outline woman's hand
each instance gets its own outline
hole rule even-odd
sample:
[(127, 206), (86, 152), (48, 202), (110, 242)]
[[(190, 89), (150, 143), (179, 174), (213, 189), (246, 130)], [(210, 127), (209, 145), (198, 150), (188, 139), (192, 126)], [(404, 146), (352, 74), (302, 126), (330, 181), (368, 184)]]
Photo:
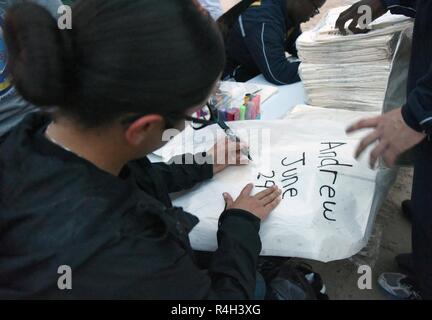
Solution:
[(263, 191), (253, 196), (250, 194), (253, 189), (253, 184), (248, 184), (242, 191), (237, 199), (234, 201), (232, 197), (228, 193), (224, 193), (223, 196), (226, 203), (226, 209), (241, 209), (250, 212), (261, 220), (265, 220), (272, 211), (280, 204), (282, 191), (278, 187), (274, 186)]
[(377, 117), (362, 120), (347, 128), (347, 134), (365, 128), (373, 128), (374, 130), (362, 140), (356, 152), (355, 157), (358, 158), (365, 149), (370, 145), (378, 141), (378, 143), (371, 153), (370, 158), (370, 164), (371, 168), (374, 168), (377, 161), (381, 156), (388, 167), (393, 167), (398, 156), (407, 150), (420, 143), (427, 135), (416, 131), (410, 128), (405, 122), (402, 116), (401, 107)]
[(239, 165), (247, 165), (249, 162), (246, 156), (241, 153), (241, 149), (245, 146), (243, 144), (230, 141), (227, 137), (217, 142), (214, 146), (208, 153), (213, 156), (213, 173), (214, 175), (222, 171), (228, 167), (232, 165), (238, 166)]

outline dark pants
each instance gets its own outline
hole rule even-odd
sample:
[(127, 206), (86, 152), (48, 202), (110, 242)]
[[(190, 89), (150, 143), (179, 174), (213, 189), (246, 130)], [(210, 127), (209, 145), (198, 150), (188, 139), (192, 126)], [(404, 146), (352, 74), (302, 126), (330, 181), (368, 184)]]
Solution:
[(425, 299), (432, 299), (432, 141), (426, 141), (418, 147), (418, 152), (415, 164), (412, 195), (412, 210), (413, 214), (412, 229), (412, 245), (415, 274), (419, 283), (421, 296)]

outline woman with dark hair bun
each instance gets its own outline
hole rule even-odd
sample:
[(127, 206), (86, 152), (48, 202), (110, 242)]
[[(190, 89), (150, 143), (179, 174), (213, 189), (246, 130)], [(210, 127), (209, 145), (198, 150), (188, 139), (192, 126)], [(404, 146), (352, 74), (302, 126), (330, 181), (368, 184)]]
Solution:
[(8, 67), (16, 87), (22, 96), (45, 111), (30, 115), (0, 141), (0, 298), (69, 298), (204, 299), (254, 299), (257, 262), (261, 244), (258, 234), (260, 223), (280, 201), (280, 191), (272, 188), (251, 197), (252, 186), (247, 186), (235, 201), (228, 194), (224, 195), (227, 206), (220, 219), (218, 234), (219, 246), (206, 269), (198, 264), (187, 235), (198, 222), (196, 217), (172, 206), (168, 193), (187, 189), (223, 170), (227, 165), (198, 164), (184, 165), (151, 164), (145, 156), (162, 146), (162, 134), (166, 128), (183, 128), (182, 123), (205, 104), (215, 87), (224, 65), (223, 41), (216, 25), (210, 17), (198, 10), (196, 0), (80, 0), (73, 5), (73, 29), (59, 30), (56, 21), (43, 7), (27, 2), (14, 6), (7, 12), (3, 31), (9, 54)]

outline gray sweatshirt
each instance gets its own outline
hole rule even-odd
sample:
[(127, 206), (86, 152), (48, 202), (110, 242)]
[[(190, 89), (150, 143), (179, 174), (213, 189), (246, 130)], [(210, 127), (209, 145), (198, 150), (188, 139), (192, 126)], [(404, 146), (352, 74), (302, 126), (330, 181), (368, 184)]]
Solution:
[[(37, 109), (21, 97), (19, 95), (11, 84), (10, 76), (7, 74), (6, 65), (7, 61), (6, 46), (3, 39), (3, 33), (1, 29), (0, 38), (0, 136), (1, 136), (8, 131), (25, 117), (30, 112), (31, 112)], [(58, 8), (62, 4), (60, 0), (32, 0), (32, 1), (40, 4), (45, 7), (56, 17)], [(0, 0), (0, 26), (2, 29), (4, 13), (10, 5), (21, 2), (21, 0)]]

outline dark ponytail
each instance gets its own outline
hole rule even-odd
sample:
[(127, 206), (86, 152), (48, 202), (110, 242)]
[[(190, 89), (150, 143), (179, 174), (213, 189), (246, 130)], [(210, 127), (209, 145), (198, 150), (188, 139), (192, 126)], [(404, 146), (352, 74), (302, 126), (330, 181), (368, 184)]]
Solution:
[(25, 2), (25, 3), (11, 7), (5, 18), (4, 27), (4, 35), (8, 48), (8, 67), (13, 76), (15, 85), (23, 97), (37, 105), (50, 105), (63, 104), (67, 89), (67, 67), (70, 63), (70, 40), (66, 32), (58, 29), (56, 21), (47, 10), (33, 3)]
[(201, 14), (192, 0), (78, 0), (72, 8), (72, 30), (59, 30), (54, 18), (44, 9), (36, 4), (26, 3), (12, 7), (6, 15), (4, 30), (9, 53), (8, 66), (19, 92), (29, 101), (42, 107), (58, 106), (58, 112), (75, 119), (84, 126), (92, 127), (107, 123), (125, 114), (132, 113), (148, 114), (153, 113), (164, 115), (175, 113), (179, 114), (205, 100), (222, 70), (225, 62), (223, 41), (217, 26), (209, 16)]

